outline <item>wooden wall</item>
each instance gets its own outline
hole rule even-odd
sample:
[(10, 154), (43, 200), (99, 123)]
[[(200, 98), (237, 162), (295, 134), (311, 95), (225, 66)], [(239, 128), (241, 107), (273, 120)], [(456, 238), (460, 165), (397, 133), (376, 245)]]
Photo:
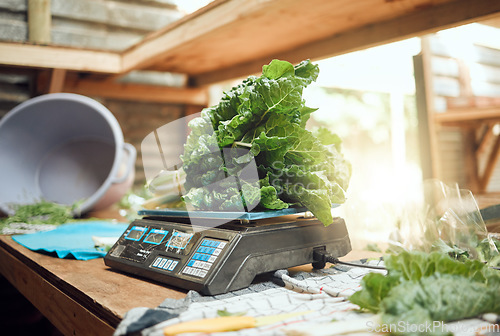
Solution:
[[(484, 179), (489, 163), (497, 150), (494, 146), (498, 126), (493, 126), (500, 122), (500, 49), (478, 43), (467, 45), (465, 40), (462, 47), (455, 40), (453, 45), (443, 35), (435, 34), (423, 38), (421, 58), (422, 68), (416, 66), (417, 98), (421, 100), (420, 107), (420, 122), (426, 123), (429, 138), (427, 146), (423, 146), (423, 157), (428, 156), (431, 160), (425, 177), (436, 177), (448, 184), (458, 183), (461, 187), (470, 189), (479, 194), (500, 193), (500, 164), (496, 163), (492, 165), (491, 177)], [(484, 116), (484, 107), (494, 112)], [(498, 114), (490, 109), (498, 108)]]
[[(169, 24), (182, 16), (172, 0), (50, 0), (51, 24), (51, 43), (57, 45), (91, 49), (122, 50), (137, 42), (147, 34)], [(22, 42), (28, 40), (28, 7), (30, 0), (1, 0), (0, 5), (0, 41), (15, 41)]]
[[(42, 0), (50, 5), (50, 44), (60, 46), (117, 51), (123, 50), (136, 43), (145, 36), (181, 18), (183, 14), (177, 8), (173, 0)], [(104, 98), (96, 96), (98, 89), (88, 93), (82, 93), (99, 101), (115, 115), (123, 131), (125, 141), (134, 145), (138, 152), (135, 183), (139, 188), (145, 181), (141, 157), (141, 143), (144, 137), (155, 129), (182, 116), (193, 107), (180, 103), (137, 101), (124, 96), (120, 99)], [(17, 105), (37, 95), (45, 93), (44, 87), (52, 72), (33, 69), (7, 68), (0, 68), (0, 119)], [(29, 16), (30, 0), (1, 0), (0, 5), (0, 41), (26, 42), (30, 40)], [(151, 90), (159, 93), (162, 87), (183, 88), (186, 84), (186, 77), (178, 74), (147, 72), (132, 72), (119, 78), (118, 85), (143, 85), (140, 90), (152, 85)], [(66, 87), (61, 86), (63, 93), (74, 87), (80, 89), (76, 75), (67, 73), (66, 78)], [(116, 85), (108, 89), (114, 92), (120, 87)]]

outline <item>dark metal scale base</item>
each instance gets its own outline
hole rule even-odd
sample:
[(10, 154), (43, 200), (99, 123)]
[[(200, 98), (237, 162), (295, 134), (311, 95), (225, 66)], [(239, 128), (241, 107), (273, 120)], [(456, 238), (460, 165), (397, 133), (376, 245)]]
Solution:
[(104, 258), (105, 264), (115, 269), (185, 289), (195, 290), (208, 295), (215, 295), (247, 287), (251, 284), (256, 275), (277, 270), (312, 263), (315, 268), (324, 268), (324, 264), (314, 262), (313, 250), (322, 249), (334, 257), (342, 257), (352, 250), (345, 222), (342, 218), (336, 218), (333, 224), (326, 227), (315, 218), (305, 218), (298, 215), (292, 215), (251, 221), (233, 221), (217, 227), (210, 227), (210, 219), (206, 219), (208, 227), (192, 226), (186, 218), (173, 219), (168, 217), (152, 216), (133, 221)]

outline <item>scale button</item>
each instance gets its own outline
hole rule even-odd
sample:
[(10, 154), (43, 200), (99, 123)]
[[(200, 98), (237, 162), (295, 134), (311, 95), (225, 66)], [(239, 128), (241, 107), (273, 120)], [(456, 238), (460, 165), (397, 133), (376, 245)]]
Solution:
[(206, 247), (201, 246), (195, 251), (198, 252), (204, 252), (205, 248)]
[(208, 272), (205, 270), (201, 270), (200, 269), (199, 274), (198, 276), (202, 278), (205, 277)]
[(179, 262), (177, 261), (173, 261), (169, 267), (168, 266), (167, 270), (172, 271), (173, 271)]
[(200, 257), (201, 259), (201, 254), (197, 253), (195, 253), (192, 258), (194, 260), (201, 260)]
[(164, 269), (168, 269), (168, 268), (171, 264), (173, 261), (174, 260), (167, 259), (167, 261), (163, 266), (162, 268)]
[(163, 268), (163, 267), (167, 261), (169, 259), (162, 259), (162, 261), (158, 264), (158, 268)]
[(157, 267), (159, 263), (163, 260), (163, 258), (157, 257), (153, 264), (152, 265), (153, 267)]
[(218, 256), (222, 251), (222, 249), (221, 248), (217, 248), (213, 253), (213, 255)]
[(190, 274), (192, 269), (191, 267), (185, 267), (183, 271), (183, 273), (188, 274)]
[(223, 248), (225, 247), (227, 243), (225, 242), (220, 242), (218, 247), (222, 249)]
[(190, 260), (187, 265), (187, 266), (191, 266), (190, 267), (194, 265), (196, 262), (194, 260)]
[(200, 261), (195, 261), (193, 266), (196, 267), (202, 267), (200, 266), (202, 262)]
[(208, 248), (206, 253), (211, 254), (213, 254), (215, 250), (215, 248)]
[(203, 267), (205, 270), (209, 270), (212, 265), (212, 264), (207, 262), (205, 263), (204, 263)]
[(201, 245), (204, 246), (209, 246), (209, 240), (208, 239), (204, 239)]
[(209, 257), (208, 262), (212, 263), (215, 262), (215, 261), (217, 257), (215, 256), (210, 256), (210, 259)]

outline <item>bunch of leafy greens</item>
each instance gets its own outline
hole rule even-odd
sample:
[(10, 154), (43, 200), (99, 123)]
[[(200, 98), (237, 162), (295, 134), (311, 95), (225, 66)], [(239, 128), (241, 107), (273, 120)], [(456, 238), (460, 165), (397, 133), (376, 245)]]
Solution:
[(72, 211), (74, 207), (54, 203), (43, 200), (33, 204), (18, 205), (14, 207), (14, 214), (1, 220), (1, 225), (6, 225), (14, 223), (37, 224), (62, 224), (73, 218), (73, 214)]
[[(492, 269), (477, 260), (466, 260), (462, 262), (452, 259), (448, 255), (436, 252), (428, 254), (421, 252), (404, 252), (385, 257), (385, 264), (388, 270), (387, 276), (379, 273), (370, 273), (362, 279), (362, 289), (351, 296), (350, 301), (358, 305), (362, 309), (374, 313), (382, 313), (382, 324), (388, 326), (415, 325), (420, 326), (427, 325), (434, 326), (433, 321), (441, 321), (446, 322), (475, 317), (484, 313), (500, 313), (500, 274), (498, 270)], [(409, 328), (405, 331), (392, 332), (396, 334), (413, 335), (440, 335), (449, 333), (441, 328), (419, 333)]]
[[(181, 158), (186, 176), (184, 200), (197, 209), (238, 210), (242, 203), (248, 210), (256, 206), (267, 209), (282, 209), (295, 205), (305, 206), (325, 225), (332, 224), (331, 206), (345, 202), (345, 193), (351, 174), (351, 168), (340, 152), (341, 139), (323, 128), (315, 134), (305, 129), (306, 121), (315, 109), (307, 107), (302, 97), (303, 89), (318, 78), (319, 67), (306, 60), (295, 66), (285, 61), (274, 60), (268, 65), (263, 66), (263, 74), (259, 77), (252, 76), (225, 93), (218, 104), (203, 110), (200, 117), (189, 122), (190, 132)], [(227, 176), (238, 176), (254, 159), (258, 172), (258, 179), (255, 184), (241, 179), (238, 189)]]

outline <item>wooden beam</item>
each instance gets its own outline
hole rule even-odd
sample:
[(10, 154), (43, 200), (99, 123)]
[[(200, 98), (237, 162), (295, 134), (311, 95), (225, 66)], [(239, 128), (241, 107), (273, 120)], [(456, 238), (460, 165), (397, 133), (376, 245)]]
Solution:
[(486, 149), (486, 147), (491, 141), (494, 135), (493, 129), (494, 125), (494, 123), (488, 123), (483, 127), (485, 128), (480, 137), (477, 143), (476, 148), (476, 156), (478, 157), (484, 153)]
[(464, 129), (463, 132), (464, 139), (465, 165), (464, 169), (466, 175), (467, 187), (474, 193), (480, 192), (480, 179), (479, 179), (477, 154), (476, 133), (475, 129)]
[(463, 108), (451, 109), (443, 113), (434, 113), (434, 121), (440, 124), (448, 124), (454, 122), (459, 122), (464, 123), (480, 120), (496, 120), (500, 119), (500, 105), (496, 107), (476, 108)]
[(495, 142), (492, 148), (486, 164), (486, 167), (481, 177), (480, 182), (480, 190), (485, 191), (493, 174), (494, 170), (495, 167), (500, 157), (500, 136), (497, 135), (496, 138)]
[(438, 143), (436, 132), (436, 126), (432, 117), (434, 113), (433, 103), (434, 99), (430, 62), (430, 57), (427, 39), (422, 39), (422, 50), (421, 54), (414, 56), (413, 60), (416, 89), (416, 97), (418, 124), (419, 145), (420, 157), (423, 179), (437, 178), (441, 178), (441, 167)]
[(117, 83), (106, 81), (101, 81), (80, 79), (78, 80), (68, 80), (63, 89), (64, 92), (78, 93), (83, 95), (126, 100), (169, 103), (176, 104), (200, 105), (205, 106), (208, 104), (208, 91), (203, 88), (180, 88), (161, 86), (148, 85), (144, 84), (121, 83)]
[[(224, 0), (220, 0), (214, 2), (202, 10), (194, 13), (188, 17), (161, 30), (150, 36), (146, 39), (123, 53), (123, 71), (128, 72), (137, 69), (146, 67), (162, 59), (165, 52), (172, 50), (176, 47), (189, 42), (219, 28), (236, 21), (243, 13), (247, 14), (262, 7), (262, 3), (258, 1), (236, 0), (232, 1)], [(210, 11), (209, 15), (204, 14)]]
[(51, 0), (28, 0), (28, 38), (30, 42), (38, 44), (47, 44), (51, 42)]
[(51, 74), (49, 86), (48, 93), (62, 92), (66, 75), (66, 70), (62, 69), (53, 69)]
[(71, 48), (48, 46), (41, 46), (18, 43), (6, 42), (0, 42), (0, 64), (4, 65), (21, 66), (36, 68), (47, 68), (54, 69), (54, 68), (78, 71), (112, 73), (121, 73), (121, 56), (113, 52), (87, 50)]
[(326, 38), (299, 46), (292, 49), (275, 53), (247, 62), (205, 73), (192, 76), (193, 84), (200, 86), (245, 76), (252, 74), (259, 73), (263, 64), (268, 64), (273, 58), (287, 60), (293, 63), (297, 63), (305, 59), (317, 60), (409, 38), (432, 33), (441, 30), (496, 16), (500, 13), (500, 1), (482, 0), (471, 1), (467, 0), (457, 0), (440, 5), (431, 6), (394, 19), (371, 24)]

